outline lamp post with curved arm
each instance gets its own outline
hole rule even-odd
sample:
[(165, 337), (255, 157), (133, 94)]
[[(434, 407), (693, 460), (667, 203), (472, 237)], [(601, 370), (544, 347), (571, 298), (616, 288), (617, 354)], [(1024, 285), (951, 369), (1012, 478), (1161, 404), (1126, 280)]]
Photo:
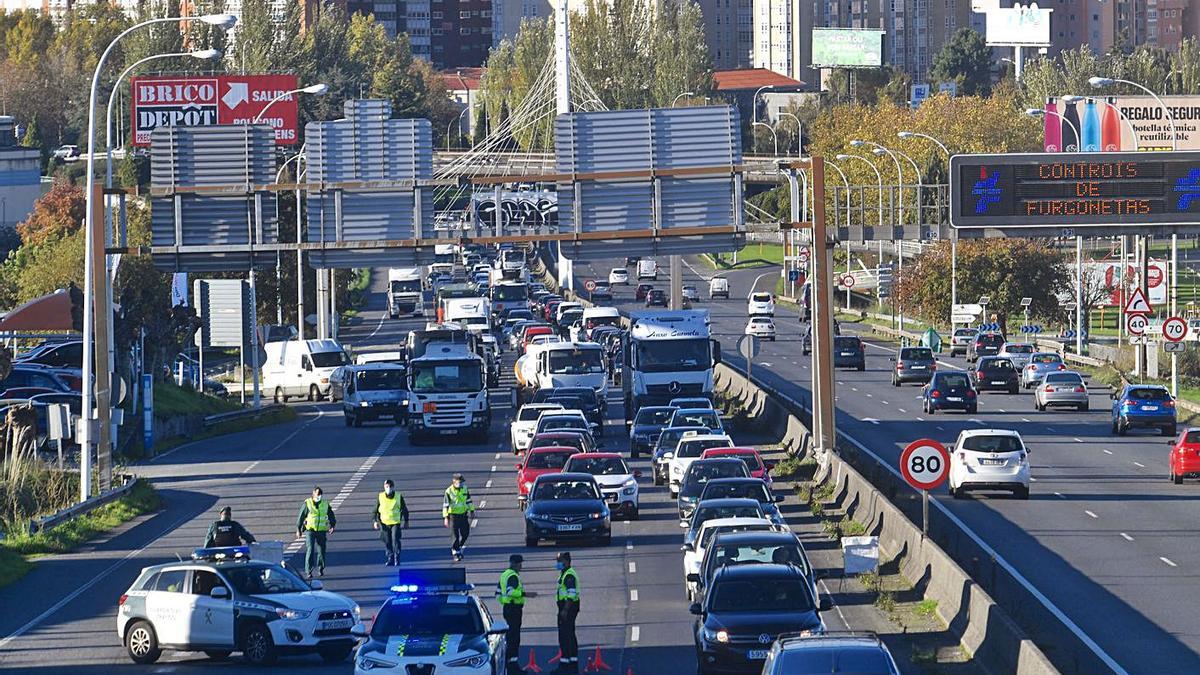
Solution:
[[(952, 228), (950, 233), (951, 251), (951, 314), (953, 318), (953, 306), (957, 304), (957, 241), (958, 237), (957, 230)], [(900, 139), (907, 140), (918, 138), (933, 142), (945, 154), (948, 170), (951, 154), (946, 144), (934, 137), (926, 134), (907, 131), (901, 131), (896, 134)], [(954, 322), (951, 318), (951, 327)]]
[(1082, 138), (1080, 135), (1078, 127), (1063, 115), (1055, 111), (1051, 111), (1039, 108), (1029, 108), (1024, 111), (1027, 116), (1036, 117), (1043, 116), (1047, 114), (1052, 115), (1057, 117), (1071, 129), (1077, 139), (1081, 142)]
[(802, 124), (798, 117), (794, 114), (786, 111), (780, 111), (779, 114), (781, 117), (786, 116), (791, 118), (796, 122), (797, 150), (797, 156), (803, 156), (802, 141)]
[(851, 140), (848, 144), (856, 149), (866, 147), (877, 148), (883, 150), (894, 162), (898, 177), (898, 200), (897, 211), (899, 215), (899, 223), (903, 223), (904, 206), (903, 191), (902, 187), (904, 183), (901, 165), (895, 154), (889, 149), (879, 144), (870, 141), (856, 140)]
[(470, 111), (470, 107), (465, 107), (458, 117), (450, 122), (447, 127), (446, 142), (446, 148), (448, 152), (450, 148), (451, 128), (456, 124), (461, 128), (463, 116)]
[[(850, 228), (850, 185), (847, 177), (843, 170), (833, 162), (826, 160), (825, 165), (831, 167), (838, 173), (841, 178), (846, 191), (846, 227)], [(846, 242), (846, 271), (848, 276), (852, 270), (851, 264), (850, 243), (848, 239)], [(846, 303), (845, 307), (848, 312), (851, 307), (851, 290), (849, 286), (846, 287)]]
[(671, 104), (672, 109), (676, 104), (680, 98), (687, 96), (694, 96), (696, 92), (690, 91), (684, 91), (675, 96)]
[(753, 122), (751, 126), (760, 126), (768, 129), (771, 133), (773, 138), (774, 148), (774, 155), (772, 156), (778, 157), (778, 138), (774, 128), (767, 124), (762, 122)]
[(292, 95), (301, 93), (315, 95), (322, 95), (328, 92), (329, 86), (323, 83), (318, 83), (282, 93), (270, 100), (252, 120), (251, 124), (257, 124), (264, 118), (266, 113), (275, 103), (288, 98)]
[(1098, 88), (1110, 86), (1113, 84), (1124, 84), (1138, 88), (1155, 99), (1159, 106), (1165, 112), (1171, 132), (1172, 138), (1172, 151), (1178, 151), (1178, 137), (1176, 131), (1174, 115), (1171, 110), (1157, 93), (1142, 85), (1136, 82), (1122, 79), (1112, 78), (1097, 77), (1088, 78), (1089, 84), (1093, 87)]
[(861, 161), (868, 165), (877, 176), (878, 186), (877, 192), (878, 194), (878, 227), (883, 228), (883, 186), (882, 175), (876, 166), (868, 159), (859, 155), (847, 154), (837, 154), (836, 159), (840, 161), (857, 160)]

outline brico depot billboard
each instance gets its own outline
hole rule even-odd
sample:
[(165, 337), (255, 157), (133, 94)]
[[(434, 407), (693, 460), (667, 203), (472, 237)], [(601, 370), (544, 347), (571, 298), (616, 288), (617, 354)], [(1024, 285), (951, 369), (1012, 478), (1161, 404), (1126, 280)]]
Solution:
[[(152, 76), (131, 78), (132, 98), (131, 113), (135, 146), (149, 146), (152, 131), (161, 126), (206, 126), (250, 123), (273, 100), (283, 94), (298, 88), (296, 75), (275, 75)], [(294, 145), (298, 138), (298, 103), (294, 94), (273, 104), (261, 122), (274, 127), (276, 143), (280, 145)]]

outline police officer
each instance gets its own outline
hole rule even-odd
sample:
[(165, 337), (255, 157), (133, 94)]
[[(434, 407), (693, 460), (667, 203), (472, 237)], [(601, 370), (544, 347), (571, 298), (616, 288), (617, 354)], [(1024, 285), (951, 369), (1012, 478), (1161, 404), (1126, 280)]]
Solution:
[(520, 554), (512, 554), (509, 559), (509, 566), (500, 575), (497, 590), (497, 596), (502, 608), (502, 614), (509, 627), (507, 635), (507, 671), (509, 675), (515, 675), (525, 672), (519, 663), (519, 652), (521, 644), (521, 634), (523, 615), (523, 609), (526, 598), (535, 596), (533, 592), (525, 593), (519, 574), (524, 560)]
[(204, 547), (230, 547), (253, 543), (255, 539), (239, 522), (232, 520), (232, 507), (226, 506), (219, 511), (219, 519), (212, 523), (205, 538)]
[(451, 555), (453, 560), (460, 561), (464, 558), (462, 552), (470, 533), (470, 518), (475, 510), (469, 490), (465, 484), (464, 476), (460, 473), (454, 473), (452, 477), (452, 483), (446, 490), (444, 494), (443, 507), (444, 526), (451, 529), (452, 535)]
[(304, 537), (306, 546), (305, 565), (306, 578), (311, 581), (313, 568), (316, 567), (320, 576), (324, 576), (327, 536), (333, 534), (336, 524), (336, 517), (330, 504), (323, 499), (323, 493), (320, 487), (314, 487), (311, 497), (305, 500), (299, 513), (297, 524), (298, 537)]
[(383, 491), (377, 496), (377, 506), (372, 515), (374, 529), (381, 530), (381, 538), (384, 543), (386, 552), (385, 565), (390, 566), (398, 566), (402, 542), (401, 522), (405, 530), (409, 527), (409, 512), (403, 496), (394, 492), (394, 483), (390, 478), (384, 481)]
[(578, 664), (578, 643), (576, 635), (576, 619), (579, 612), (580, 602), (578, 576), (572, 566), (570, 553), (565, 551), (557, 554), (556, 567), (559, 571), (556, 599), (557, 603), (557, 619), (558, 635), (561, 657), (558, 665), (553, 672), (573, 675), (579, 673)]

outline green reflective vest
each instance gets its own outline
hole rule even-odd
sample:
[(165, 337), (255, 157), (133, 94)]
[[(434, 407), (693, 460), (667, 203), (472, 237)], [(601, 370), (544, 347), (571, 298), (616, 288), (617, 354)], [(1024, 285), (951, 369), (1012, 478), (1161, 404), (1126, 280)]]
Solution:
[[(578, 576), (573, 568), (567, 568), (560, 573), (558, 581), (558, 586), (556, 598), (559, 601), (571, 601), (578, 602), (580, 598), (579, 593), (579, 585)], [(569, 576), (574, 582), (573, 587), (568, 588), (565, 582)]]
[(446, 490), (444, 495), (443, 510), (443, 517), (450, 515), (459, 515), (474, 511), (474, 506), (471, 502), (471, 497), (468, 489), (465, 485), (460, 488), (451, 485)]
[(402, 513), (403, 497), (394, 491), (392, 496), (388, 497), (385, 491), (378, 494), (378, 512), (381, 523), (389, 526), (399, 524), (402, 519)]
[(305, 526), (307, 530), (326, 532), (329, 528), (329, 506), (328, 502), (323, 500), (315, 504), (311, 497), (305, 500), (307, 512)]
[[(509, 568), (504, 570), (500, 576), (498, 587), (498, 600), (501, 605), (514, 605), (523, 606), (525, 603), (523, 588), (518, 572)], [(510, 582), (515, 580), (515, 584)]]

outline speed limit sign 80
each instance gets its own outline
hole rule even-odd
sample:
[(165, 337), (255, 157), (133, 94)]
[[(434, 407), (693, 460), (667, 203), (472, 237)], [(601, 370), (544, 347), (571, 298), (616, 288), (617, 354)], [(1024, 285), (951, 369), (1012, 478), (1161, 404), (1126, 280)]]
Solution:
[(920, 490), (932, 490), (941, 485), (948, 477), (950, 458), (949, 451), (940, 443), (931, 439), (921, 439), (908, 444), (900, 456), (901, 472), (905, 480), (914, 488)]

